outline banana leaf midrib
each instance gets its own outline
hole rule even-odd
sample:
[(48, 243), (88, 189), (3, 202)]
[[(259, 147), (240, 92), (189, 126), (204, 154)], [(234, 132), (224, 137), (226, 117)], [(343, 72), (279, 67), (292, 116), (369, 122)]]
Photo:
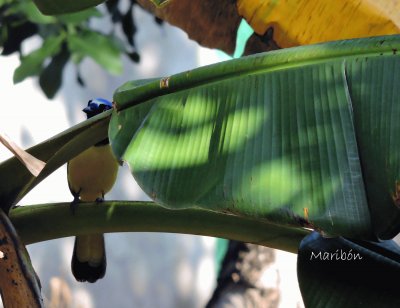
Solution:
[[(134, 88), (124, 89), (124, 85), (114, 92), (114, 98), (115, 106), (118, 111), (137, 105), (153, 98), (208, 84), (239, 77), (245, 75), (250, 75), (321, 63), (328, 60), (333, 62), (339, 59), (348, 59), (358, 57), (375, 57), (383, 55), (395, 55), (400, 48), (400, 35), (387, 36), (340, 41), (278, 50), (254, 55), (234, 60), (228, 61), (206, 66), (176, 74), (168, 77), (152, 79), (145, 83)], [(163, 81), (165, 86), (160, 86)]]

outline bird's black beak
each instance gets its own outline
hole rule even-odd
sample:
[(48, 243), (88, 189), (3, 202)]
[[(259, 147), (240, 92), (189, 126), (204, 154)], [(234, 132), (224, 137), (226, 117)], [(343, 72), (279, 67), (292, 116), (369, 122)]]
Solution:
[(88, 105), (87, 107), (85, 107), (82, 111), (86, 113), (87, 114), (93, 111), (92, 110)]

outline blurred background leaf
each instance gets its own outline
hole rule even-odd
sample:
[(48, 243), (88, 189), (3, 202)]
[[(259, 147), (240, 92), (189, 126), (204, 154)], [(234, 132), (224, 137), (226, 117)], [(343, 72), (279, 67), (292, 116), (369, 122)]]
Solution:
[(103, 35), (103, 34), (97, 32), (84, 30), (74, 34), (70, 34), (67, 39), (68, 45), (71, 52), (82, 58), (86, 56), (90, 57), (105, 69), (114, 74), (120, 74), (122, 71), (122, 64), (120, 56), (121, 49), (119, 44), (112, 37)]
[(48, 98), (53, 98), (62, 85), (62, 76), (63, 70), (70, 58), (70, 51), (67, 49), (66, 44), (62, 44), (61, 49), (51, 60), (49, 64), (44, 68), (40, 75), (39, 79), (39, 83), (42, 90)]
[[(69, 50), (73, 62), (79, 65), (87, 56), (114, 74), (120, 74), (122, 69), (116, 58), (123, 54), (133, 62), (137, 62), (141, 59), (134, 40), (137, 28), (134, 18), (134, 9), (137, 4), (157, 17), (156, 22), (165, 21), (180, 28), (188, 34), (189, 38), (206, 47), (219, 49), (231, 55), (246, 55), (288, 47), (325, 41), (399, 33), (400, 15), (400, 2), (381, 0), (377, 1), (365, 0), (312, 1), (232, 0), (219, 1), (205, 0), (158, 1), (152, 0), (110, 0), (96, 8), (93, 8), (103, 0), (62, 1), (58, 0), (34, 0), (42, 11), (56, 16), (44, 16), (30, 0), (21, 0), (17, 1), (1, 0), (0, 5), (0, 42), (3, 47), (2, 55), (7, 55), (17, 51), (21, 52), (21, 42), (37, 34), (45, 41), (51, 36), (65, 36), (94, 38), (104, 35), (109, 40), (100, 40), (96, 43), (79, 44), (75, 38), (74, 50)], [(92, 22), (96, 18), (109, 19), (112, 25), (110, 32), (96, 28), (96, 23)], [(249, 33), (244, 41), (245, 47), (238, 53), (236, 52), (243, 27), (247, 27)], [(77, 78), (78, 84), (85, 84), (84, 80)], [(115, 48), (105, 48), (106, 42)], [(34, 72), (39, 75), (42, 70), (38, 69)], [(47, 65), (51, 61), (47, 59), (43, 65)]]
[(81, 0), (77, 1), (49, 0), (33, 0), (42, 12), (43, 14), (54, 15), (66, 13), (70, 13), (80, 11), (87, 8), (92, 7), (104, 2), (104, 0)]
[(39, 75), (41, 72), (45, 61), (48, 57), (52, 56), (58, 52), (61, 46), (63, 39), (62, 35), (57, 37), (48, 37), (42, 46), (24, 57), (21, 57), (21, 62), (20, 66), (16, 68), (13, 78), (15, 84), (22, 81), (26, 78), (33, 75)]
[[(86, 84), (79, 73), (79, 66), (86, 58), (90, 58), (113, 75), (121, 74), (123, 70), (122, 61), (122, 54), (133, 62), (139, 62), (140, 56), (135, 44), (136, 27), (133, 11), (134, 1), (130, 2), (121, 9), (118, 0), (110, 1), (100, 8), (88, 8), (78, 12), (51, 16), (43, 15), (31, 0), (8, 1), (4, 0), (0, 2), (0, 41), (1, 55), (6, 56), (16, 53), (20, 55), (21, 63), (14, 73), (14, 83), (20, 82), (31, 76), (38, 76), (40, 86), (48, 98), (53, 98), (61, 86), (64, 68), (69, 61), (75, 64), (77, 73), (77, 82), (81, 85)], [(36, 50), (26, 50), (23, 43), (29, 39), (41, 40)], [(96, 26), (95, 19), (109, 20), (110, 27), (106, 29)], [(121, 27), (123, 31), (119, 31)]]

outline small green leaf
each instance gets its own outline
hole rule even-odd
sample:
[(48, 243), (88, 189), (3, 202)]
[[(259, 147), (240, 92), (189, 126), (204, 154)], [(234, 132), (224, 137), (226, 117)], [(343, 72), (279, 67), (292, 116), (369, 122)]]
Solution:
[(71, 1), (57, 0), (33, 0), (42, 13), (48, 15), (56, 15), (75, 12), (81, 11), (88, 8), (96, 6), (105, 0), (78, 0), (80, 1), (75, 0)]
[(122, 71), (121, 51), (119, 45), (110, 37), (97, 32), (87, 31), (82, 31), (84, 32), (68, 35), (68, 44), (71, 52), (90, 57), (100, 65), (111, 73), (116, 75), (121, 73)]
[(32, 23), (45, 24), (53, 23), (57, 20), (54, 17), (50, 16), (46, 16), (42, 14), (34, 4), (33, 2), (29, 1), (28, 2), (25, 1), (17, 3), (12, 7), (11, 12), (18, 13), (23, 13), (29, 21), (34, 22)]
[(18, 24), (1, 27), (1, 44), (3, 48), (0, 55), (9, 55), (13, 53), (21, 50), (21, 46), (22, 42), (32, 36), (36, 35), (38, 32), (38, 27), (36, 24), (29, 21), (19, 21)]
[(11, 0), (0, 0), (0, 6), (1, 6), (7, 3), (11, 2)]
[(54, 56), (49, 64), (42, 72), (39, 79), (39, 83), (41, 88), (45, 94), (49, 99), (53, 98), (59, 89), (62, 83), (62, 75), (63, 69), (70, 57), (70, 52), (65, 48), (63, 48), (60, 53)]
[(41, 48), (34, 51), (21, 59), (21, 63), (14, 72), (13, 80), (15, 84), (22, 81), (26, 78), (30, 76), (39, 74), (41, 72), (45, 59), (55, 54), (59, 51), (61, 44), (64, 39), (64, 36), (59, 36), (57, 37), (50, 37), (45, 40)]

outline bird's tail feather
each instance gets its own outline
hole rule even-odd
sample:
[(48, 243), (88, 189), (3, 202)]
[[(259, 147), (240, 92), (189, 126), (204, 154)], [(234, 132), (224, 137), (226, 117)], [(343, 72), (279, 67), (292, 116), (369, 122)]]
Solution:
[(86, 281), (92, 283), (104, 277), (106, 270), (106, 263), (105, 242), (103, 234), (96, 234), (92, 235), (83, 235), (75, 237), (74, 249), (71, 264), (72, 273), (76, 279), (81, 282), (85, 282)]

